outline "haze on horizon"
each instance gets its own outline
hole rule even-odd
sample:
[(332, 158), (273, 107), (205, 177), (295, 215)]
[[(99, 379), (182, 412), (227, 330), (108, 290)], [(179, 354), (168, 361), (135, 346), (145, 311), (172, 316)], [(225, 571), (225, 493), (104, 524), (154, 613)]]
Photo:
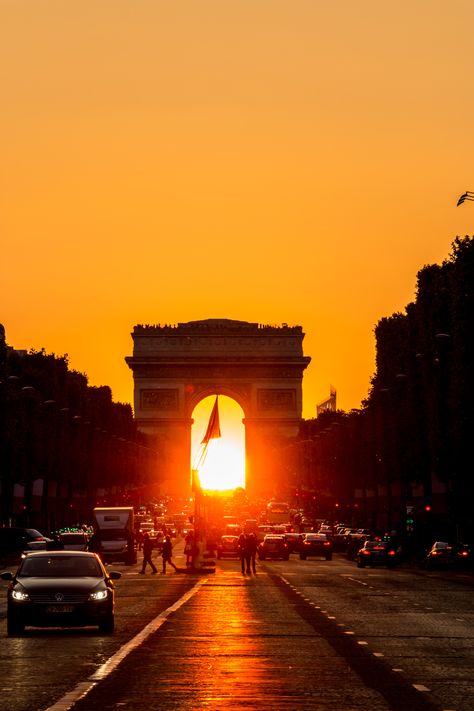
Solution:
[(136, 323), (174, 323), (211, 318), (227, 318), (261, 323), (301, 325), (305, 333), (304, 352), (313, 359), (303, 378), (304, 418), (314, 417), (316, 404), (328, 396), (331, 383), (337, 388), (339, 408), (357, 408), (367, 394), (374, 369), (374, 327), (379, 319), (401, 310), (415, 297), (416, 274), (424, 264), (439, 263), (448, 256), (453, 238), (473, 233), (474, 205), (455, 206), (460, 193), (474, 188), (474, 164), (471, 29), (474, 24), (474, 4), (468, 0), (414, 0), (409, 3), (255, 0), (158, 3), (154, 0), (96, 0), (89, 2), (46, 0), (0, 0), (1, 133), (0, 212), (2, 242), (1, 317), (10, 346), (69, 355), (70, 367), (87, 374), (91, 385), (110, 385), (115, 400), (133, 402), (133, 377), (123, 358), (132, 352), (131, 330)]

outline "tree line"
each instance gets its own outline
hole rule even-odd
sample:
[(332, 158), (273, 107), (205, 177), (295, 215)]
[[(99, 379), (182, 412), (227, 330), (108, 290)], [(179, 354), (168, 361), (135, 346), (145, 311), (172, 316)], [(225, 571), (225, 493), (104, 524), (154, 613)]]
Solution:
[(137, 430), (131, 406), (113, 401), (110, 387), (91, 387), (85, 375), (69, 368), (67, 356), (58, 356), (41, 351), (19, 351), (7, 345), (4, 327), (0, 326), (0, 525), (27, 525), (49, 531), (61, 526), (90, 521), (92, 507), (98, 504), (133, 504), (156, 480), (157, 455), (149, 438)]
[(425, 265), (417, 275), (416, 298), (403, 311), (383, 318), (375, 326), (376, 366), (367, 398), (357, 410), (324, 413), (316, 419), (303, 422), (290, 465), (300, 478), (294, 483), (299, 496), (308, 499), (326, 515), (383, 529), (395, 529), (405, 536), (423, 539), (439, 536), (474, 540), (474, 519), (472, 512), (474, 489), (473, 435), (474, 431), (474, 238), (455, 238), (448, 258), (440, 265)]

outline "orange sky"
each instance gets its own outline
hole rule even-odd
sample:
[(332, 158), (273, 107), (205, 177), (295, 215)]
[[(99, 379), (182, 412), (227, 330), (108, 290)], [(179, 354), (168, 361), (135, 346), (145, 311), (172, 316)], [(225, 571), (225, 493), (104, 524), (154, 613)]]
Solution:
[(136, 323), (174, 323), (211, 317), (303, 326), (305, 354), (313, 357), (304, 379), (304, 417), (314, 417), (316, 404), (336, 386), (340, 408), (359, 407), (374, 370), (374, 326), (381, 317), (402, 309), (414, 296), (416, 273), (425, 264), (444, 260), (456, 235), (473, 234), (474, 206), (455, 207), (458, 195), (474, 187), (472, 0), (413, 0), (399, 3), (345, 0), (186, 0), (166, 3), (153, 0), (0, 0), (0, 142), (1, 319), (10, 345), (69, 355), (70, 366), (87, 374), (91, 385), (110, 384), (115, 400), (132, 402), (133, 379), (123, 359), (132, 352), (131, 330)]

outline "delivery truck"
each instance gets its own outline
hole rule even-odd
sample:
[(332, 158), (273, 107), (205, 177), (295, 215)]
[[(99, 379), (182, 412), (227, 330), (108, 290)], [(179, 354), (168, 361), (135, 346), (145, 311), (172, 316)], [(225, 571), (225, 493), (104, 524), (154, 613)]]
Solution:
[(129, 565), (138, 562), (134, 543), (134, 507), (97, 507), (93, 509), (94, 548), (99, 554), (104, 562), (122, 561)]

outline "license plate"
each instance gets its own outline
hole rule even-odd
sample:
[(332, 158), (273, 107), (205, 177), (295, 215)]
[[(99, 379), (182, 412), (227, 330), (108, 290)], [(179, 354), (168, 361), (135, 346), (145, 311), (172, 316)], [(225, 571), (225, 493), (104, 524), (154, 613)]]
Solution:
[(51, 614), (60, 613), (71, 613), (74, 611), (74, 607), (70, 605), (64, 605), (62, 606), (48, 606), (46, 610), (47, 613), (53, 613)]

